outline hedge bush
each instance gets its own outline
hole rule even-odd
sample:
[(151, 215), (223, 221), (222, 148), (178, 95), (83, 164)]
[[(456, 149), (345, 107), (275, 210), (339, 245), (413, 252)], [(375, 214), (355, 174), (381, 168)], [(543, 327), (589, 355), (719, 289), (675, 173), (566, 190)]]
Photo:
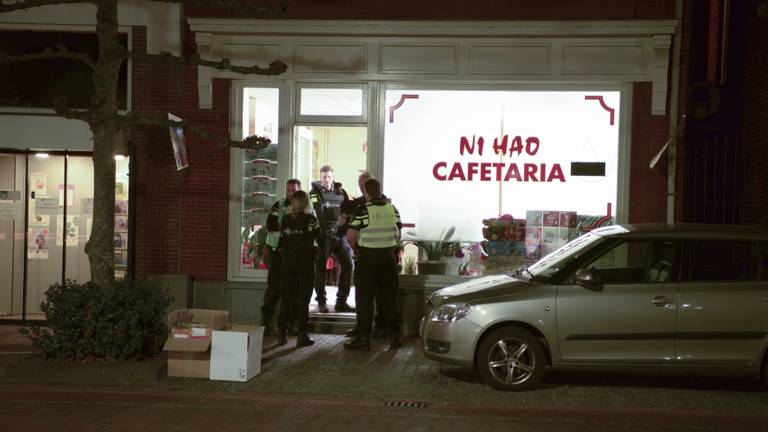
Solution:
[(166, 291), (142, 281), (119, 280), (104, 288), (91, 282), (81, 283), (67, 279), (64, 284), (56, 283), (47, 290), (41, 309), (47, 320), (45, 326), (35, 325), (23, 331), (42, 352), (44, 357), (50, 359), (99, 360), (138, 360), (153, 357), (159, 353), (167, 335), (165, 312), (172, 299)]

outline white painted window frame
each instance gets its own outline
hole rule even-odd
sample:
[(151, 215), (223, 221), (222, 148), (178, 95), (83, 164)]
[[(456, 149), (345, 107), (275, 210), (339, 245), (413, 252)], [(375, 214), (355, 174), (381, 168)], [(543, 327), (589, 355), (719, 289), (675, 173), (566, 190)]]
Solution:
[[(493, 90), (514, 91), (518, 90), (601, 91), (620, 91), (619, 135), (616, 219), (616, 223), (627, 223), (629, 210), (630, 162), (631, 158), (632, 104), (633, 85), (629, 83), (594, 84), (584, 83), (553, 84), (549, 82), (535, 83), (523, 83), (509, 82), (492, 84), (481, 82), (441, 82), (437, 83), (403, 82), (394, 83), (382, 82), (368, 82), (368, 105), (365, 109), (370, 121), (356, 124), (368, 128), (368, 142), (367, 165), (369, 171), (386, 185), (383, 166), (386, 117), (385, 95), (387, 90)], [(299, 83), (291, 80), (242, 80), (233, 82), (231, 100), (231, 139), (242, 139), (242, 113), (244, 89), (250, 87), (280, 88), (278, 166), (278, 199), (284, 198), (284, 181), (294, 176), (294, 127), (307, 124), (297, 120)], [(228, 280), (265, 282), (267, 277), (267, 270), (242, 269), (241, 262), (240, 223), (242, 204), (242, 150), (233, 148), (230, 152), (230, 178)], [(301, 85), (315, 86), (321, 84), (344, 86), (343, 82), (330, 84), (326, 82), (315, 83), (304, 80)], [(351, 126), (351, 123), (328, 122), (322, 124), (329, 126)]]
[[(359, 125), (366, 124), (368, 120), (368, 97), (369, 83), (348, 83), (326, 82), (311, 82), (303, 81), (296, 83), (295, 120), (297, 124), (305, 125), (320, 124), (326, 125), (331, 124), (338, 124)], [(302, 89), (360, 89), (362, 92), (361, 116), (314, 115), (301, 115), (302, 93)]]

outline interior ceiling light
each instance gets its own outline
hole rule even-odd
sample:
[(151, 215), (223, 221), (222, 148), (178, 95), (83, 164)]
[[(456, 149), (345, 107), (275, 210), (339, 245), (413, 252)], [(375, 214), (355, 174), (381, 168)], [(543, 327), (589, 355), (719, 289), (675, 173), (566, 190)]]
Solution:
[(44, 159), (49, 157), (49, 154), (44, 152), (39, 152), (34, 155), (38, 158)]

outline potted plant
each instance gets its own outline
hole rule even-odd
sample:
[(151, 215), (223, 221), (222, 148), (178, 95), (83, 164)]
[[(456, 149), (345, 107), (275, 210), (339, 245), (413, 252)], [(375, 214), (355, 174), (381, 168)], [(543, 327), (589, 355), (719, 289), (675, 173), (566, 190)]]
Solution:
[(418, 269), (420, 274), (445, 274), (447, 264), (442, 258), (451, 252), (453, 243), (449, 241), (455, 231), (455, 227), (451, 227), (439, 236), (443, 239), (439, 241), (417, 240), (409, 242), (419, 247), (420, 255), (426, 257), (426, 261), (417, 261)]

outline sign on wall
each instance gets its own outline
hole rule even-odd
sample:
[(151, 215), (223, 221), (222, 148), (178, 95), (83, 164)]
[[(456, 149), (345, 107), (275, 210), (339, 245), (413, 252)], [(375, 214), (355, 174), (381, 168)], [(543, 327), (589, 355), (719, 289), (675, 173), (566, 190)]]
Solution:
[(616, 208), (618, 168), (620, 92), (616, 91), (479, 91), (391, 90), (386, 93), (384, 172), (384, 190), (398, 208), (405, 226), (404, 237), (437, 240), (451, 227), (456, 228), (452, 240), (482, 241), (482, 220), (504, 214), (525, 220), (527, 210), (574, 211), (581, 215), (605, 215), (608, 208)]

